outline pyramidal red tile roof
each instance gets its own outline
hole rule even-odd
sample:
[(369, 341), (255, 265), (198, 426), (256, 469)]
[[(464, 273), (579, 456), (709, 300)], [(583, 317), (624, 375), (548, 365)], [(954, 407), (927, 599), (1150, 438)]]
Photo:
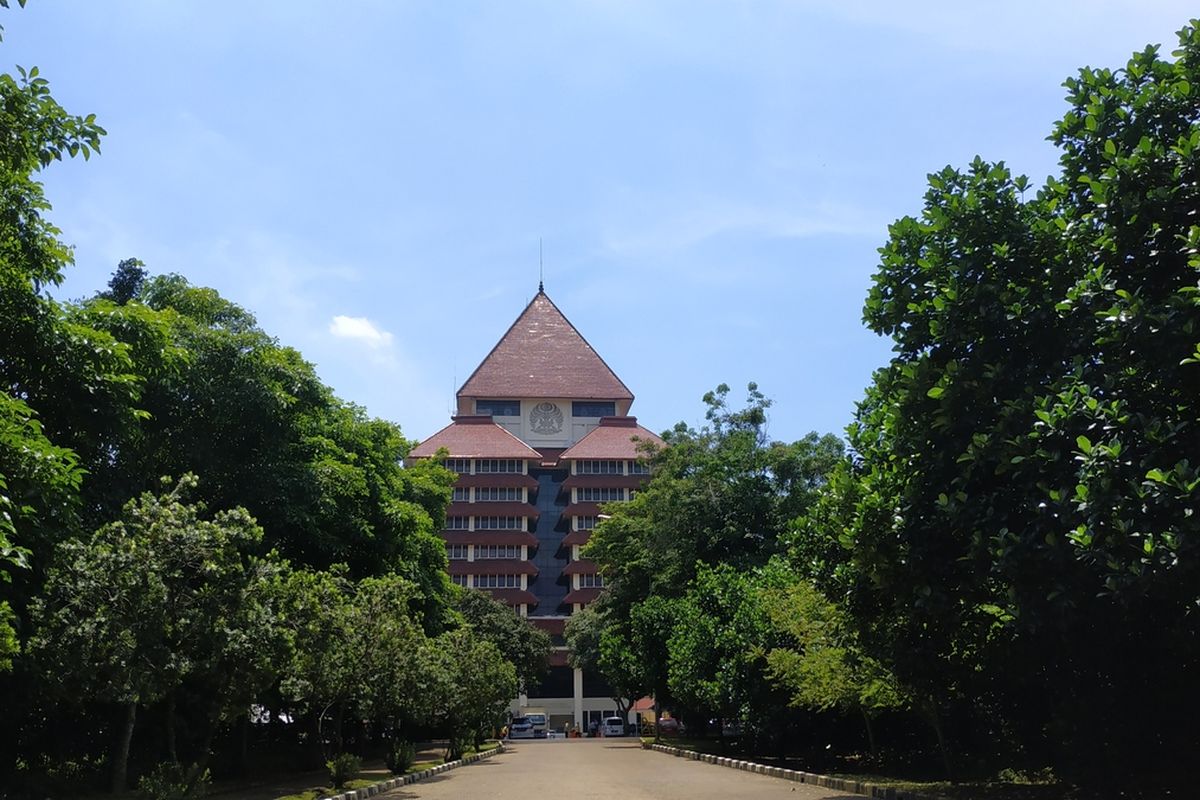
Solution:
[(654, 433), (636, 423), (636, 417), (602, 417), (598, 427), (593, 429), (560, 456), (560, 460), (576, 459), (593, 460), (614, 460), (635, 459), (644, 455), (640, 449), (643, 442), (650, 442), (659, 447), (664, 446), (664, 441)]
[(469, 458), (540, 459), (540, 454), (501, 426), (493, 422), (491, 416), (455, 416), (450, 424), (424, 441), (409, 453), (409, 458), (424, 458), (434, 456), (440, 448), (448, 450), (448, 457)]
[(459, 390), (458, 397), (508, 398), (537, 397), (574, 399), (633, 400), (632, 393), (541, 289)]

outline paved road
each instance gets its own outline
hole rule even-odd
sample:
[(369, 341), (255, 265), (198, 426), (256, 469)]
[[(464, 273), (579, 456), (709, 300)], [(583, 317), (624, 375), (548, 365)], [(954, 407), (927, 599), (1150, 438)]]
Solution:
[(843, 800), (854, 795), (643, 750), (636, 739), (554, 739), (509, 743), (507, 752), (380, 796), (394, 800), (739, 800), (766, 800)]

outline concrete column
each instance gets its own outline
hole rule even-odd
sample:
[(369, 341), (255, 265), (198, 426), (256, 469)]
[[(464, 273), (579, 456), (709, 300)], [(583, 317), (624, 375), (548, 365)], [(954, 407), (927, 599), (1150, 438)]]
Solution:
[(583, 671), (579, 668), (573, 669), (573, 688), (574, 712), (575, 724), (582, 730), (584, 730), (583, 712)]

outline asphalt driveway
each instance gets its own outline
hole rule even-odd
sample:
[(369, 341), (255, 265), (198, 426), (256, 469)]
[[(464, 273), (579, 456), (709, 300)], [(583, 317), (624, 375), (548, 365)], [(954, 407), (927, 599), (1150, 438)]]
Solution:
[(523, 740), (506, 744), (508, 752), (381, 795), (392, 800), (731, 800), (776, 798), (780, 800), (818, 800), (856, 797), (836, 791), (643, 750), (637, 739), (588, 739)]

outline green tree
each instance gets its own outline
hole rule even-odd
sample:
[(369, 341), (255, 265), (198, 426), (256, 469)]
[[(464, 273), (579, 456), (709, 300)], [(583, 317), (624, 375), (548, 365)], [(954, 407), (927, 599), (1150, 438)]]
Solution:
[(761, 733), (778, 709), (787, 705), (787, 701), (767, 677), (766, 653), (781, 642), (761, 600), (761, 587), (773, 585), (779, 578), (774, 573), (758, 571), (752, 574), (722, 565), (715, 567), (700, 567), (684, 598), (675, 603), (677, 617), (668, 644), (668, 683), (672, 696), (686, 708), (712, 716), (749, 723)]
[(513, 664), (524, 693), (535, 687), (548, 670), (551, 640), (547, 633), (537, 628), (528, 620), (513, 613), (510, 608), (481, 591), (463, 590), (459, 594), (454, 608), (478, 637), (495, 645), (507, 661)]
[(1069, 109), (1050, 137), (1062, 149), (1061, 172), (1030, 197), (1028, 180), (977, 158), (965, 172), (949, 168), (931, 176), (922, 214), (894, 223), (864, 312), (869, 327), (894, 339), (894, 358), (875, 377), (851, 430), (859, 498), (845, 535), (858, 575), (852, 609), (869, 640), (933, 711), (961, 698), (1002, 717), (1024, 747), (1089, 781), (1119, 784), (1178, 759), (1199, 707), (1184, 678), (1200, 665), (1195, 587), (1200, 584), (1200, 530), (1193, 510), (1200, 495), (1196, 463), (1200, 320), (1200, 228), (1193, 217), (1200, 204), (1200, 31), (1196, 22), (1183, 29), (1173, 62), (1152, 47), (1134, 55), (1122, 70), (1085, 69), (1067, 83)]
[(478, 637), (468, 628), (459, 628), (430, 639), (423, 654), (421, 674), (428, 683), (428, 698), (433, 711), (433, 720), (449, 737), (448, 759), (458, 758), (469, 744), (480, 744), (487, 733), (499, 728), (506, 709), (517, 693), (517, 678), (515, 669), (495, 645)]
[(196, 484), (194, 476), (184, 476), (171, 492), (161, 496), (145, 495), (127, 505), (123, 519), (99, 529), (89, 542), (70, 541), (62, 543), (42, 596), (33, 605), (36, 632), (29, 645), (47, 680), (67, 697), (98, 700), (122, 707), (124, 717), (112, 751), (113, 791), (122, 791), (138, 709), (165, 698), (186, 683), (203, 688), (207, 727), (205, 751), (216, 723), (227, 713), (242, 713), (254, 691), (268, 683), (281, 640), (269, 598), (276, 566), (252, 556), (263, 535), (250, 516), (240, 509), (220, 512), (206, 520), (203, 507), (184, 503), (186, 492)]
[(690, 582), (699, 564), (727, 564), (741, 570), (763, 565), (783, 548), (780, 538), (790, 522), (814, 501), (827, 473), (841, 458), (842, 446), (837, 437), (811, 434), (791, 445), (768, 440), (767, 411), (771, 403), (750, 383), (746, 408), (734, 411), (727, 406), (728, 386), (722, 385), (705, 396), (707, 425), (697, 431), (681, 423), (665, 435), (666, 447), (651, 455), (653, 477), (631, 502), (609, 506), (610, 517), (595, 531), (584, 554), (596, 560), (607, 578), (609, 598), (619, 616), (626, 614), (632, 605), (653, 595), (678, 596)]
[(786, 635), (789, 644), (765, 652), (770, 679), (791, 692), (793, 705), (820, 710), (832, 710), (860, 714), (865, 724), (871, 756), (878, 757), (878, 748), (873, 721), (880, 712), (906, 707), (907, 698), (895, 679), (878, 661), (865, 653), (843, 611), (827, 599), (810, 583), (799, 581), (785, 587), (763, 589), (762, 601), (772, 626)]

